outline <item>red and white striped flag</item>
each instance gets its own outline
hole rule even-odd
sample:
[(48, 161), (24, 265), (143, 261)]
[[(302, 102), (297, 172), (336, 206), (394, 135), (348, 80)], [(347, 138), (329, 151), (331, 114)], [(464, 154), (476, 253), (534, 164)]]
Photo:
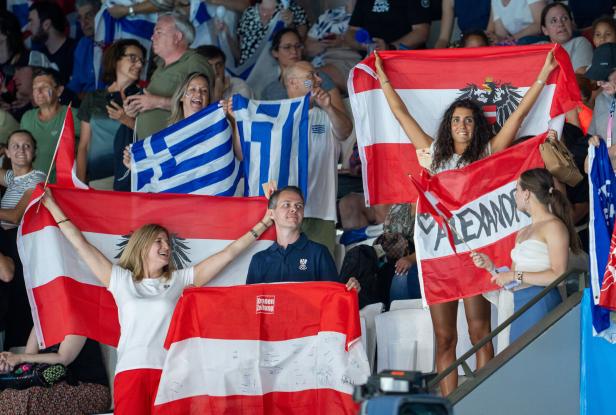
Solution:
[[(521, 47), (502, 47), (381, 52), (381, 56), (389, 79), (413, 116), (428, 135), (434, 137), (446, 108), (457, 98), (470, 98), (482, 106), (488, 119), (502, 124), (517, 106), (522, 97), (535, 81), (549, 51), (554, 45), (534, 45)], [(373, 56), (369, 56), (351, 71), (348, 84), (363, 172), (364, 192), (368, 204), (415, 202), (417, 194), (406, 178), (408, 172), (417, 177), (421, 169), (414, 148), (391, 112), (375, 74)], [(546, 131), (550, 119), (571, 109), (580, 101), (579, 90), (567, 52), (557, 45), (553, 51), (560, 66), (550, 76), (540, 96), (519, 131), (518, 136), (536, 135)]]
[(74, 122), (72, 112), (72, 107), (69, 105), (66, 112), (61, 132), (57, 143), (55, 152), (56, 172), (56, 183), (61, 186), (69, 187), (88, 188), (88, 186), (79, 180), (76, 175), (75, 148), (75, 137)]
[(452, 219), (453, 215), (438, 199), (433, 193), (428, 190), (425, 182), (430, 182), (425, 178), (430, 176), (426, 174), (421, 174), (419, 180), (409, 174), (410, 178), (418, 192), (418, 198), (422, 201), (422, 205), (426, 211), (432, 215), (435, 220), (447, 233), (447, 237), (455, 253), (456, 251), (455, 243), (454, 241), (453, 232), (448, 220)]
[[(173, 235), (174, 258), (180, 269), (200, 261), (244, 234), (261, 218), (266, 208), (266, 200), (262, 198), (238, 198), (206, 196), (115, 192), (64, 188), (52, 185), (54, 197), (70, 219), (84, 234), (87, 240), (95, 246), (112, 262), (116, 263), (131, 233), (143, 224), (156, 223), (166, 227)], [(42, 346), (59, 343), (68, 334), (83, 335), (110, 345), (117, 345), (120, 331), (115, 303), (110, 293), (101, 284), (63, 235), (48, 211), (42, 206), (37, 214), (36, 207), (43, 190), (38, 186), (25, 213), (18, 235), (18, 247), (38, 338)], [(211, 285), (225, 285), (244, 284), (250, 260), (253, 254), (268, 247), (275, 238), (272, 228), (229, 266), (213, 281)]]
[[(516, 209), (514, 193), (517, 181), (521, 173), (529, 169), (544, 166), (538, 147), (545, 140), (545, 133), (536, 137), (457, 170), (443, 172), (429, 178), (427, 186), (445, 208), (452, 213), (455, 227), (470, 248), (489, 255), (497, 267), (511, 265), (510, 252), (514, 246), (517, 231), (530, 224), (530, 217)], [(414, 235), (423, 300), (429, 305), (471, 296), (498, 289), (499, 287), (491, 283), (487, 271), (476, 268), (468, 254), (468, 246), (455, 238), (457, 255), (447, 241), (447, 235), (436, 223), (432, 214), (433, 207), (420, 197), (418, 201)]]
[(353, 384), (364, 384), (370, 371), (360, 339), (360, 326), (357, 295), (340, 284), (324, 282), (303, 283), (263, 284), (229, 288), (186, 289), (179, 301), (172, 319), (165, 344), (168, 350), (155, 404), (154, 414), (225, 414), (230, 415), (257, 414), (261, 415), (312, 414), (334, 415), (339, 414), (356, 414), (358, 409), (352, 398)]

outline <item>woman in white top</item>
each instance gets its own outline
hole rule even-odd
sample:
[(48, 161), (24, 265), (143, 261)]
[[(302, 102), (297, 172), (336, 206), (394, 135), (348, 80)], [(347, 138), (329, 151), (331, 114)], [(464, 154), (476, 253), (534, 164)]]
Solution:
[[(494, 136), (481, 108), (473, 102), (466, 99), (454, 101), (445, 112), (435, 139), (428, 135), (412, 116), (388, 79), (381, 59), (375, 51), (377, 75), (390, 108), (406, 134), (418, 152), (431, 152), (432, 160), (429, 167), (432, 173), (459, 168), (508, 147), (514, 139), (522, 123), (539, 96), (549, 75), (557, 65), (552, 52), (550, 51), (536, 81), (527, 92), (517, 108), (506, 121), (498, 133)], [(455, 361), (455, 354), (457, 339), (457, 318), (458, 300), (429, 306), (436, 338), (436, 362), (438, 371), (442, 371)], [(474, 344), (490, 333), (490, 304), (480, 295), (463, 299), (472, 344)], [(489, 343), (477, 352), (477, 368), (483, 367), (493, 356), (493, 344)], [(445, 397), (457, 387), (457, 372), (454, 371), (441, 382), (441, 392)]]
[[(522, 173), (517, 183), (515, 195), (516, 209), (531, 216), (531, 224), (519, 231), (516, 238), (516, 244), (511, 253), (512, 271), (496, 273), (493, 261), (485, 254), (474, 252), (470, 254), (476, 266), (487, 270), (492, 273), (491, 281), (502, 287), (516, 280), (520, 285), (514, 288), (514, 313), (566, 271), (570, 248), (574, 253), (581, 252), (581, 243), (573, 225), (570, 204), (566, 196), (556, 188), (551, 174), (545, 168), (535, 168)], [(511, 324), (510, 341), (513, 341), (539, 321), (561, 302), (560, 295), (555, 287), (536, 304)]]
[(578, 73), (584, 74), (591, 63), (593, 54), (593, 48), (591, 44), (585, 37), (581, 36), (573, 37), (573, 17), (571, 11), (568, 6), (559, 2), (546, 5), (541, 14), (541, 28), (544, 35), (548, 36), (550, 42), (560, 44), (568, 53), (570, 57), (574, 71)]
[(165, 355), (163, 344), (175, 305), (184, 288), (189, 285), (202, 286), (209, 282), (227, 265), (259, 237), (272, 223), (268, 214), (244, 235), (227, 246), (221, 251), (207, 258), (190, 268), (175, 270), (171, 257), (173, 253), (168, 230), (156, 224), (144, 225), (132, 234), (119, 260), (118, 265), (113, 265), (105, 256), (86, 240), (82, 233), (70, 220), (56, 203), (48, 189), (43, 202), (66, 237), (89, 267), (112, 294), (117, 305), (121, 331), (118, 347), (118, 359), (114, 384), (114, 400), (115, 412), (121, 414), (137, 413), (142, 414), (151, 414)]
[(495, 43), (499, 43), (516, 42), (520, 39), (527, 36), (535, 36), (540, 34), (540, 18), (542, 9), (546, 6), (546, 1), (542, 0), (491, 0), (491, 9), (490, 20), (486, 31), (491, 34)]

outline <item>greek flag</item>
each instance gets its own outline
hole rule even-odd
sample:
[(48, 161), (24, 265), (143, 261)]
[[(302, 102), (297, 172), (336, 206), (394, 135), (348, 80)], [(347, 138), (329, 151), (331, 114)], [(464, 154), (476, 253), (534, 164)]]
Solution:
[(205, 195), (234, 196), (240, 177), (240, 168), (233, 151), (232, 140), (232, 129), (220, 105), (216, 103), (185, 119), (147, 138), (132, 145), (131, 176), (131, 191), (159, 193), (189, 193)]
[(243, 171), (245, 179), (244, 196), (260, 196), (264, 195), (261, 184), (273, 179), (277, 184), (279, 188), (289, 185), (295, 185), (299, 187), (307, 198), (308, 168), (308, 128), (309, 122), (308, 115), (310, 94), (304, 97), (277, 101), (263, 101), (249, 100), (239, 95), (233, 95), (233, 108), (238, 127), (243, 158)]
[(610, 240), (614, 227), (614, 223), (616, 216), (616, 178), (609, 159), (607, 147), (605, 141), (601, 140), (599, 147), (589, 146), (589, 179), (590, 195), (589, 246), (591, 278), (591, 290), (593, 298), (593, 303), (591, 307), (593, 327), (599, 335), (611, 337), (612, 332), (609, 309), (599, 306), (599, 302), (604, 274), (607, 264), (610, 251)]

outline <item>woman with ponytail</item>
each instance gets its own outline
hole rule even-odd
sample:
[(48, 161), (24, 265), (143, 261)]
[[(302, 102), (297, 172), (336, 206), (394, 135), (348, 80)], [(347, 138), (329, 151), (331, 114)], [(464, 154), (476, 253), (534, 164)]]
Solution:
[[(516, 209), (529, 215), (532, 223), (518, 232), (514, 249), (511, 251), (512, 271), (497, 273), (495, 265), (487, 255), (472, 251), (471, 256), (476, 266), (488, 270), (492, 275), (491, 281), (502, 287), (515, 281), (519, 283), (513, 290), (514, 312), (522, 307), (541, 291), (566, 271), (569, 251), (576, 253), (581, 252), (581, 243), (572, 223), (571, 207), (565, 195), (555, 187), (554, 178), (545, 168), (535, 168), (522, 173), (517, 183), (515, 195)], [(511, 324), (510, 341), (514, 340), (539, 321), (562, 301), (559, 292), (554, 288), (536, 304)]]

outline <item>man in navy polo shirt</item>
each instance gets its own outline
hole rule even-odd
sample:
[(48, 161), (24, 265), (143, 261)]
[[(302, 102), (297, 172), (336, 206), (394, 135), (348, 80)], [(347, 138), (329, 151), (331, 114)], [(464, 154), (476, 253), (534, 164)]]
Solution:
[[(247, 284), (265, 283), (314, 281), (329, 281), (340, 282), (334, 261), (327, 248), (323, 245), (310, 240), (300, 231), (304, 215), (304, 200), (301, 190), (294, 186), (288, 186), (274, 192), (269, 199), (269, 211), (276, 228), (277, 240), (271, 247), (254, 255), (249, 266)], [(353, 288), (359, 289), (359, 282), (354, 278), (350, 278), (346, 285), (349, 290)]]

